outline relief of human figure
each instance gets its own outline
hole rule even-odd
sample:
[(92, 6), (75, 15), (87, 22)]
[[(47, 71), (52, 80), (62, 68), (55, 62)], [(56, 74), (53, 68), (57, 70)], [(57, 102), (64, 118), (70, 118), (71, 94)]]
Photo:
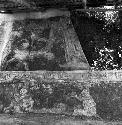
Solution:
[[(33, 62), (35, 57), (37, 58), (42, 57), (46, 58), (48, 60), (53, 60), (54, 58), (54, 54), (50, 52), (42, 50), (35, 51), (31, 51), (28, 49), (30, 46), (29, 41), (27, 39), (23, 39), (21, 40), (22, 44), (21, 42), (21, 47), (17, 48), (16, 48), (13, 50), (12, 51), (13, 54), (11, 55), (13, 55), (11, 59), (7, 60), (7, 61), (4, 68), (6, 70), (21, 70), (25, 69), (23, 70), (28, 71), (30, 70), (29, 65), (29, 61), (32, 61)], [(42, 39), (43, 41), (43, 37), (41, 40), (40, 38), (40, 43)], [(17, 65), (14, 65), (15, 64)]]
[(13, 57), (7, 61), (6, 66), (8, 66), (12, 63), (14, 62), (18, 62), (17, 66), (16, 68), (14, 67), (15, 70), (17, 70), (15, 69), (18, 68), (23, 65), (25, 70), (29, 71), (27, 70), (29, 70), (28, 65), (26, 61), (27, 56), (29, 55), (29, 51), (27, 49), (29, 46), (29, 44), (27, 40), (26, 39), (22, 40), (25, 41), (21, 44), (21, 48), (17, 49), (19, 48), (15, 48), (13, 51)]

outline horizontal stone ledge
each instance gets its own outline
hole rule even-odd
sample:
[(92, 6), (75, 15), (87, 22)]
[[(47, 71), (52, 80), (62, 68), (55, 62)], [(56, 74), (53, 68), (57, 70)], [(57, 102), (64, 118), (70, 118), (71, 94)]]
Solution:
[(113, 82), (122, 81), (122, 70), (112, 70), (96, 71), (82, 70), (79, 70), (75, 71), (1, 71), (0, 74), (0, 82), (10, 81), (15, 78), (29, 78), (31, 77), (36, 78), (40, 78), (41, 80), (52, 81), (69, 80), (77, 80), (79, 82), (94, 83), (102, 81), (107, 82)]
[(10, 81), (15, 78), (29, 78), (31, 77), (36, 78), (40, 78), (42, 80), (47, 81), (51, 81), (49, 82), (54, 81), (65, 80), (69, 79), (70, 80), (85, 81), (83, 82), (87, 81), (87, 83), (90, 77), (89, 76), (89, 71), (85, 70), (82, 71), (25, 71), (27, 72), (23, 71), (4, 71), (0, 72), (0, 82), (9, 81)]
[(39, 11), (41, 12), (28, 12), (16, 13), (12, 14), (0, 13), (0, 20), (3, 21), (13, 21), (18, 20), (33, 19), (45, 19), (58, 16), (63, 16), (70, 17), (70, 12), (64, 9), (51, 9), (47, 10), (43, 12)]

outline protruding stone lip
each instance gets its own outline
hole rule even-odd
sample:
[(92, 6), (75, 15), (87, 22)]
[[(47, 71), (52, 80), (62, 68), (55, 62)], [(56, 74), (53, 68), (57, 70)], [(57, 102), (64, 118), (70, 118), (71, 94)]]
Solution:
[(69, 17), (70, 16), (70, 12), (66, 10), (58, 9), (49, 9), (43, 12), (39, 11), (41, 12), (28, 12), (16, 13), (10, 14), (4, 13), (0, 13), (0, 20), (3, 21), (12, 21), (17, 20), (32, 19), (45, 19), (58, 16), (68, 16)]
[(4, 71), (0, 72), (0, 83), (2, 82), (11, 81), (15, 78), (25, 78), (23, 79), (27, 78), (30, 78), (30, 75), (32, 78), (32, 76), (36, 78), (40, 78), (40, 79), (45, 81), (48, 82), (56, 81), (57, 83), (57, 81), (61, 82), (69, 80), (73, 80), (81, 83), (83, 82), (84, 83), (93, 84), (103, 81), (107, 83), (110, 82), (114, 83), (119, 82), (121, 82), (122, 80), (122, 71), (120, 70), (110, 70), (98, 71), (82, 70), (66, 71), (49, 71), (40, 70), (36, 71), (25, 71), (27, 72), (23, 71)]

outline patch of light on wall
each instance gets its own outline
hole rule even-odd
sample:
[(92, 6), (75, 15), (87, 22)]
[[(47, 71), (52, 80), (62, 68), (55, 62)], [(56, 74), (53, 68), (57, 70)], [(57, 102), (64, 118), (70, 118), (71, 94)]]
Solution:
[[(95, 10), (96, 9), (100, 9), (100, 11), (94, 11), (93, 13), (89, 12), (86, 13), (90, 16), (93, 16), (98, 19), (100, 20), (104, 20), (106, 24), (104, 25), (106, 26), (110, 24), (115, 22), (118, 18), (118, 11), (114, 10), (115, 8), (115, 6), (104, 6), (102, 7), (98, 7), (93, 9)], [(90, 9), (92, 9), (91, 7)]]
[(4, 13), (5, 11), (4, 10), (0, 10), (0, 13)]
[[(107, 24), (112, 23), (114, 23), (118, 17), (118, 11), (112, 11), (114, 10), (110, 11), (112, 10), (108, 11), (105, 11), (104, 17), (107, 22)], [(105, 9), (115, 9), (115, 7), (113, 6), (104, 6)]]

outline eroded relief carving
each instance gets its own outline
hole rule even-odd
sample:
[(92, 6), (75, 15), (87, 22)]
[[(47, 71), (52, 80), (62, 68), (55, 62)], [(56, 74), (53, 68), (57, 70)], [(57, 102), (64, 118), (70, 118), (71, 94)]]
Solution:
[[(89, 67), (84, 54), (81, 47), (76, 34), (75, 33), (69, 17), (54, 17), (56, 18), (42, 19), (28, 19), (20, 21), (9, 22), (9, 25), (13, 23), (12, 27), (13, 28), (9, 30), (9, 37), (6, 41), (6, 43), (2, 53), (5, 53), (4, 57), (2, 54), (2, 62), (1, 69), (1, 70), (10, 71), (25, 71), (46, 70), (68, 70), (85, 69), (89, 69)], [(6, 54), (5, 50), (9, 50), (8, 54), (7, 52)]]

